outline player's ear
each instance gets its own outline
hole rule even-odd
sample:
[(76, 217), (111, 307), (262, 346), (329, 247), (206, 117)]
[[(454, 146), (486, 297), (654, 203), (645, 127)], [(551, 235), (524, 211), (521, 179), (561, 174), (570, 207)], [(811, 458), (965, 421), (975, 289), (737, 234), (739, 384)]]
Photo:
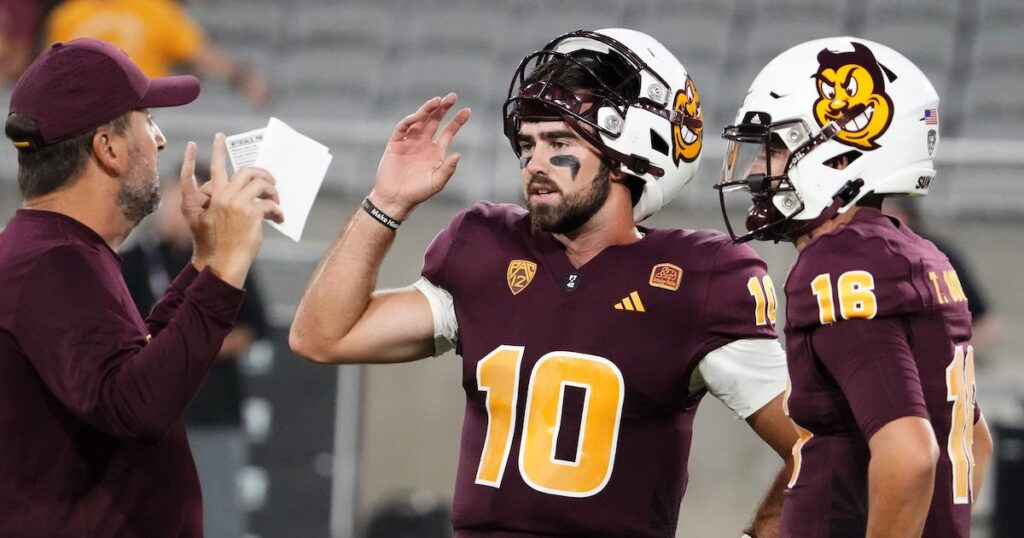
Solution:
[(622, 171), (620, 167), (614, 166), (609, 172), (609, 177), (611, 181), (620, 183), (625, 182), (628, 176)]

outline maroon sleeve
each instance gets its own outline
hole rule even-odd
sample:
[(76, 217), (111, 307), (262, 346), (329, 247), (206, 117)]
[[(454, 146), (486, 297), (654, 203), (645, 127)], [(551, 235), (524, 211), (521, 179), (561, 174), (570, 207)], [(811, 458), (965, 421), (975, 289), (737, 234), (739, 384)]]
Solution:
[(148, 342), (116, 269), (106, 268), (95, 253), (74, 246), (51, 250), (35, 264), (33, 280), (26, 286), (17, 305), (17, 341), (44, 382), (65, 407), (91, 425), (118, 438), (155, 439), (164, 435), (178, 420), (204, 380), (238, 312), (244, 293), (218, 279), (207, 268), (184, 290), (182, 302), (160, 334)]
[(475, 209), (472, 207), (462, 211), (454, 217), (451, 223), (435, 237), (424, 254), (424, 260), (421, 275), (435, 285), (451, 292), (451, 284), (449, 280), (449, 269), (452, 265), (451, 258), (457, 242), (459, 232), (469, 212)]
[[(766, 279), (766, 264), (748, 244), (735, 245), (730, 240), (718, 251), (710, 279), (704, 304), (705, 311), (704, 320), (709, 333), (716, 336), (720, 341), (719, 345), (723, 345), (729, 341), (750, 338), (776, 338), (774, 327), (774, 312), (769, 312), (769, 302), (773, 310), (778, 307), (773, 285), (771, 293), (773, 301), (769, 301), (765, 283), (771, 284), (771, 278)], [(758, 301), (750, 290), (753, 284), (764, 294), (763, 301)]]
[(815, 279), (826, 277), (832, 292), (834, 318), (841, 319), (843, 315), (838, 295), (839, 279), (848, 272), (861, 272), (870, 274), (873, 283), (872, 292), (877, 299), (876, 318), (912, 315), (921, 311), (924, 304), (923, 297), (929, 290), (921, 284), (920, 272), (913, 262), (902, 252), (900, 244), (885, 235), (889, 230), (860, 229), (848, 226), (832, 234), (820, 237), (806, 247), (799, 255), (785, 284), (787, 324), (794, 327), (812, 328), (822, 325), (821, 310), (814, 286)]
[(821, 327), (813, 333), (812, 342), (815, 353), (838, 384), (846, 397), (865, 439), (869, 440), (877, 430), (889, 422), (902, 417), (914, 416), (929, 419), (916, 362), (911, 351), (903, 323), (896, 317), (872, 320), (860, 319), (843, 321)]
[(153, 308), (149, 316), (145, 321), (151, 337), (155, 337), (170, 321), (174, 313), (184, 300), (185, 296), (185, 291), (199, 273), (192, 263), (188, 263), (180, 272)]

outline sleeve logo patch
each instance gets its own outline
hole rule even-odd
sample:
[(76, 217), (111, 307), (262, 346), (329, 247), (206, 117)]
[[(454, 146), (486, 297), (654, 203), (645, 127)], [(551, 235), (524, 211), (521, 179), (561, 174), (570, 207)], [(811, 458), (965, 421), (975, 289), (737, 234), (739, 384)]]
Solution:
[(513, 295), (517, 295), (525, 289), (532, 281), (536, 273), (537, 267), (537, 263), (530, 261), (517, 259), (510, 262), (507, 269), (507, 283), (509, 288)]
[(652, 269), (649, 282), (650, 286), (666, 289), (673, 291), (678, 290), (683, 274), (683, 270), (679, 267), (670, 263), (661, 263), (654, 266)]

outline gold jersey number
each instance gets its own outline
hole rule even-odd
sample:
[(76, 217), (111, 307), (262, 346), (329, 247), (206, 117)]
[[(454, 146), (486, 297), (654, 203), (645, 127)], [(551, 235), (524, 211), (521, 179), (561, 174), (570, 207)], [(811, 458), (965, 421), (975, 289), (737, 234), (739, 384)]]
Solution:
[[(842, 319), (870, 319), (875, 317), (878, 311), (877, 300), (873, 292), (875, 284), (873, 275), (865, 271), (857, 270), (843, 273), (837, 280), (839, 309)], [(816, 296), (819, 310), (819, 320), (822, 325), (834, 323), (837, 319), (833, 291), (832, 279), (830, 273), (824, 273), (816, 276), (811, 283), (812, 293)]]
[(769, 275), (765, 275), (760, 279), (755, 276), (749, 278), (747, 284), (748, 292), (752, 295), (755, 300), (755, 324), (760, 327), (769, 324), (774, 327), (776, 321), (776, 294), (773, 282)]
[(953, 401), (950, 431), (947, 441), (947, 453), (951, 462), (952, 472), (953, 500), (954, 504), (967, 504), (972, 502), (974, 493), (971, 489), (974, 468), (973, 445), (975, 402), (975, 394), (976, 388), (973, 349), (970, 345), (956, 347), (953, 359), (946, 369), (947, 401)]
[[(566, 351), (555, 351), (542, 356), (533, 368), (527, 386), (525, 414), (519, 452), (519, 471), (525, 482), (535, 490), (554, 495), (573, 497), (588, 497), (600, 492), (606, 485), (612, 473), (625, 389), (622, 374), (614, 364), (602, 357)], [(518, 346), (499, 346), (477, 363), (477, 385), (486, 394), (488, 425), (476, 479), (477, 484), (499, 488), (511, 449), (516, 419), (520, 370), (525, 348)], [(567, 386), (582, 389), (585, 394), (579, 434), (573, 459), (559, 459), (555, 453), (563, 414), (562, 409)]]

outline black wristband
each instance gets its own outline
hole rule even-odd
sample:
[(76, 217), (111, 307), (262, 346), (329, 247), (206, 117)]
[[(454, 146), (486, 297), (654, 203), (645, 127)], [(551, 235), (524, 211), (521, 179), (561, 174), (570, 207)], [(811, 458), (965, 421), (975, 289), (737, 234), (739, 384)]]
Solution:
[(362, 207), (369, 215), (382, 224), (392, 230), (397, 231), (402, 222), (395, 219), (386, 214), (379, 209), (366, 197), (362, 202)]

